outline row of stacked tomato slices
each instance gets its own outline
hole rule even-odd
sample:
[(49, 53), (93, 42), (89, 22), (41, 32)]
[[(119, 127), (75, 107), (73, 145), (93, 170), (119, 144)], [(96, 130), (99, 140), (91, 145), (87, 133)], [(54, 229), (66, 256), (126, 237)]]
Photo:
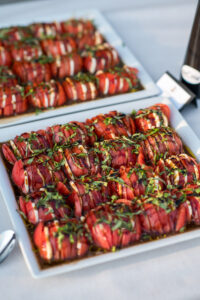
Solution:
[(0, 29), (0, 117), (23, 113), (32, 108), (39, 109), (49, 108), (98, 98), (141, 89), (141, 85), (137, 76), (139, 70), (124, 65), (115, 49), (105, 41), (104, 37), (97, 31), (92, 21), (79, 19), (73, 19), (66, 22), (55, 23), (39, 23), (24, 27), (13, 27)]
[(25, 221), (41, 260), (43, 264), (78, 258), (104, 251), (112, 251), (142, 241), (184, 231), (188, 226), (200, 224), (200, 188), (199, 184), (200, 168), (196, 160), (185, 152), (181, 139), (169, 125), (170, 117), (170, 108), (164, 104), (158, 104), (128, 115), (114, 111), (96, 116), (83, 122), (70, 122), (65, 124), (51, 126), (46, 129), (22, 134), (7, 142), (2, 145), (2, 152), (7, 163), (9, 172), (16, 191), (19, 210)]

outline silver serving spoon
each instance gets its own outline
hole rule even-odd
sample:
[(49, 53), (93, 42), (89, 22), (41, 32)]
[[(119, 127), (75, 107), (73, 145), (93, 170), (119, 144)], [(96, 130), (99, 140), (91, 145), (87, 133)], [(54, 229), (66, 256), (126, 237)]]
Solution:
[(15, 234), (13, 230), (7, 230), (0, 233), (0, 263), (4, 261), (9, 254), (13, 249), (15, 245), (16, 241), (16, 239)]

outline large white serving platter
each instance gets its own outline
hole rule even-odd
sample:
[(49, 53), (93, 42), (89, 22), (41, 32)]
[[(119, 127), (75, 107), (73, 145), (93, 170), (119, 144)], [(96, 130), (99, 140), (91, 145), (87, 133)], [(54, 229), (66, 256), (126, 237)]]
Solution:
[(44, 111), (38, 115), (33, 112), (7, 118), (0, 118), (0, 128), (5, 126), (19, 124), (23, 122), (32, 121), (67, 113), (72, 113), (78, 111), (86, 110), (89, 108), (93, 108), (130, 101), (157, 95), (160, 93), (158, 88), (147, 73), (141, 64), (122, 41), (121, 39), (104, 17), (98, 10), (86, 10), (70, 12), (68, 10), (68, 2), (64, 0), (58, 0), (56, 1), (40, 1), (1, 6), (0, 13), (0, 27), (15, 25), (27, 25), (33, 22), (45, 22), (66, 20), (73, 17), (78, 18), (93, 19), (98, 30), (99, 30), (110, 44), (114, 46), (117, 50), (124, 63), (130, 66), (138, 68), (139, 72), (139, 77), (144, 88), (144, 90), (136, 92), (108, 97), (103, 98), (96, 100), (70, 105), (66, 105), (59, 108)]
[[(159, 248), (176, 243), (200, 237), (200, 229), (198, 229), (162, 239), (145, 243), (140, 245), (131, 246), (113, 253), (109, 253), (80, 260), (76, 262), (73, 262), (51, 267), (45, 270), (41, 270), (34, 255), (26, 228), (20, 216), (16, 210), (18, 208), (9, 177), (3, 163), (2, 157), (0, 155), (0, 190), (6, 205), (18, 239), (25, 260), (32, 275), (36, 278), (46, 277), (87, 267), (133, 255), (154, 249)], [(0, 131), (0, 142), (1, 142), (11, 139), (24, 132), (24, 130), (28, 131), (40, 129), (44, 129), (48, 126), (55, 124), (60, 124), (75, 120), (83, 121), (100, 113), (106, 113), (112, 110), (117, 110), (125, 113), (129, 113), (134, 109), (144, 108), (157, 103), (162, 102), (168, 104), (171, 110), (171, 125), (181, 137), (185, 145), (188, 146), (199, 162), (200, 160), (200, 141), (175, 107), (169, 100), (158, 97), (142, 100), (131, 103), (125, 103), (108, 107), (100, 108), (64, 116), (59, 116), (55, 118), (47, 119), (28, 123), (25, 128), (24, 125), (17, 125), (13, 128), (5, 128)]]

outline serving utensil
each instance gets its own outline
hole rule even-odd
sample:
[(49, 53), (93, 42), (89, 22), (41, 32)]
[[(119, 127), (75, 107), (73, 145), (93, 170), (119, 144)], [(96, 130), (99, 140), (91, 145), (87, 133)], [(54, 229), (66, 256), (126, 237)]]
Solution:
[(13, 249), (16, 243), (16, 239), (15, 232), (12, 230), (5, 230), (7, 231), (3, 231), (0, 235), (0, 263), (2, 263), (7, 257)]

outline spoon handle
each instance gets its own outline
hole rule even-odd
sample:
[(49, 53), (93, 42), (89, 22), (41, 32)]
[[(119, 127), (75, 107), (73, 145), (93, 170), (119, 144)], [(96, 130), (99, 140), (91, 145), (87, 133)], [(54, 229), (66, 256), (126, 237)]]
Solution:
[(2, 232), (0, 235), (0, 263), (2, 263), (10, 253), (13, 249), (15, 245), (16, 241), (16, 237), (14, 231), (10, 230), (9, 230)]

